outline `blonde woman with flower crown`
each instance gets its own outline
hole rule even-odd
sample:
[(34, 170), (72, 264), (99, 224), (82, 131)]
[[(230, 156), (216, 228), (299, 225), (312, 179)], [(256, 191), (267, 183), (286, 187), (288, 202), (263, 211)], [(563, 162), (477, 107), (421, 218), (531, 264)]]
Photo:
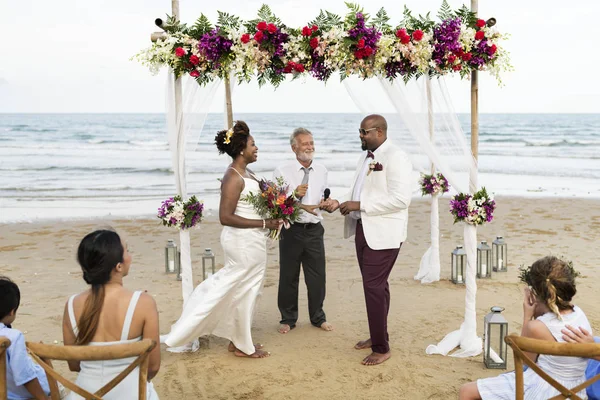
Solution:
[[(548, 256), (538, 260), (522, 274), (522, 280), (529, 286), (525, 289), (523, 306), (524, 318), (521, 336), (554, 342), (565, 342), (562, 331), (567, 325), (581, 327), (591, 333), (590, 323), (582, 310), (571, 302), (576, 292), (575, 278), (577, 274), (569, 263), (552, 256)], [(587, 359), (582, 358), (542, 355), (526, 353), (539, 367), (563, 386), (572, 388), (584, 382)], [(495, 400), (514, 399), (516, 391), (515, 373), (511, 372), (490, 378), (482, 379), (463, 385), (458, 396), (460, 400), (490, 399)], [(547, 399), (560, 394), (557, 390), (545, 381), (531, 369), (524, 371), (524, 399)], [(586, 392), (583, 390), (577, 395), (587, 400)]]

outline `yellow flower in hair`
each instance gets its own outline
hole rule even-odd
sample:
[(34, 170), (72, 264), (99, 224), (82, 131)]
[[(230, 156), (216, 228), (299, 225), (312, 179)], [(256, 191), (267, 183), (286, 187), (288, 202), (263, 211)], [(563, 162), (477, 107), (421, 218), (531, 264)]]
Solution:
[(226, 144), (230, 144), (231, 138), (233, 134), (233, 128), (230, 128), (226, 133), (226, 138), (224, 142)]

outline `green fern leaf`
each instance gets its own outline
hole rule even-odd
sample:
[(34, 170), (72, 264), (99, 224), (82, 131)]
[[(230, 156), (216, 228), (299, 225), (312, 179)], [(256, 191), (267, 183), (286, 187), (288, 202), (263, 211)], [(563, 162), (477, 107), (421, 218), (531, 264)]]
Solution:
[(388, 23), (390, 19), (387, 13), (383, 7), (376, 13), (375, 19), (373, 21), (374, 26), (383, 32), (387, 32), (391, 30), (391, 25)]
[(221, 11), (217, 11), (218, 15), (218, 20), (217, 25), (224, 28), (231, 30), (235, 30), (239, 28), (240, 24), (240, 18)]

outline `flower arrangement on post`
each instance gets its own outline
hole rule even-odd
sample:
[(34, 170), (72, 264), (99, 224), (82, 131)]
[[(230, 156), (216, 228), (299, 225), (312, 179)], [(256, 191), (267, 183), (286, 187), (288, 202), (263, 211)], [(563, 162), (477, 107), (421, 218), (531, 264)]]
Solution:
[(446, 178), (441, 173), (428, 175), (429, 174), (421, 174), (421, 178), (419, 182), (421, 186), (421, 191), (423, 196), (428, 195), (439, 195), (445, 193), (449, 191), (449, 184)]
[(493, 218), (493, 213), (496, 207), (496, 204), (492, 197), (488, 195), (488, 194), (484, 186), (480, 190), (472, 195), (468, 194), (460, 193), (452, 197), (450, 204), (450, 211), (454, 218), (454, 223), (461, 222), (465, 222), (472, 225), (481, 225), (487, 222), (491, 222)]
[(184, 202), (181, 196), (177, 195), (162, 202), (160, 209), (159, 207), (157, 217), (162, 220), (164, 226), (172, 227), (173, 226), (181, 230), (192, 228), (201, 222), (204, 205), (202, 202), (197, 200), (196, 196), (191, 196), (188, 200)]
[(344, 42), (348, 53), (346, 58), (346, 62), (340, 66), (340, 71), (343, 77), (352, 74), (357, 74), (364, 78), (368, 78), (375, 75), (374, 61), (378, 48), (378, 42), (382, 34), (375, 26), (367, 27), (367, 22), (369, 17), (357, 4), (346, 3), (350, 11), (345, 20), (345, 25), (347, 32)]
[[(290, 224), (298, 220), (299, 216), (300, 208), (293, 194), (287, 195), (289, 188), (281, 176), (274, 182), (262, 179), (259, 184), (261, 193), (250, 193), (242, 198), (242, 200), (252, 204), (259, 215), (264, 218), (275, 219), (283, 219), (284, 222), (283, 227), (289, 228)], [(280, 229), (270, 231), (269, 237), (278, 241), (282, 227), (278, 228)]]

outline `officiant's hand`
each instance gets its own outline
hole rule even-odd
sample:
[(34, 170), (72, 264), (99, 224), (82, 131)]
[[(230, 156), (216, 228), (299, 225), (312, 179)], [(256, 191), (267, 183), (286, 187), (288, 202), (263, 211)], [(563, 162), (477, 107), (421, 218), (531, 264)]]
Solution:
[(341, 214), (345, 216), (349, 214), (350, 212), (355, 211), (360, 211), (360, 201), (347, 201), (343, 203), (339, 205), (339, 207)]
[(322, 200), (320, 204), (319, 203), (319, 208), (328, 212), (331, 213), (335, 211), (339, 208), (339, 202), (336, 200), (330, 198), (326, 200)]
[(295, 193), (296, 198), (301, 198), (305, 196), (308, 188), (308, 184), (302, 184), (304, 185), (300, 185), (296, 188)]

